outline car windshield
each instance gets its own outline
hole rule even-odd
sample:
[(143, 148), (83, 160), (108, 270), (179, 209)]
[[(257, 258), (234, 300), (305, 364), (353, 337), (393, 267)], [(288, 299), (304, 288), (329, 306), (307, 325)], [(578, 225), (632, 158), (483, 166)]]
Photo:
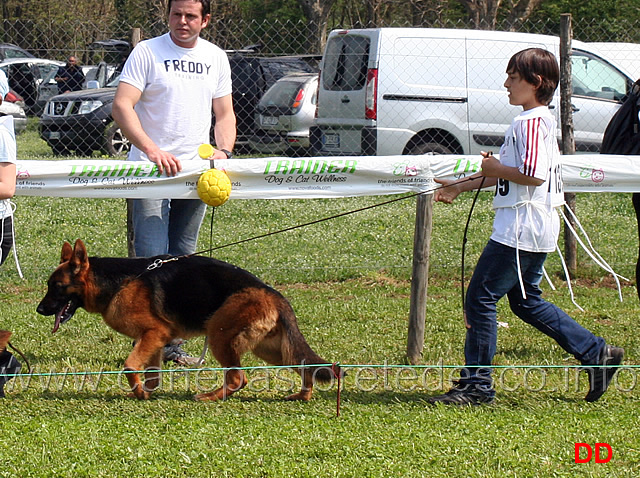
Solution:
[(116, 76), (110, 81), (106, 84), (106, 87), (117, 87), (118, 84), (120, 79), (120, 75), (119, 74)]
[(267, 91), (260, 101), (260, 104), (264, 106), (281, 106), (285, 107), (291, 105), (301, 87), (304, 85), (304, 81), (285, 81), (281, 80)]

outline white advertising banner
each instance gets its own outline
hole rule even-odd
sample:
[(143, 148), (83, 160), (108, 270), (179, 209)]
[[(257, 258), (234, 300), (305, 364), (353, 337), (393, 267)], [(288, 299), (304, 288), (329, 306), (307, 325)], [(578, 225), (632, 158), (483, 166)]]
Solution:
[[(226, 171), (232, 183), (231, 199), (262, 199), (317, 198), (382, 195), (431, 190), (437, 186), (433, 178), (457, 179), (465, 177), (479, 170), (482, 158), (477, 155), (422, 155), (418, 156), (330, 157), (293, 158), (277, 157), (215, 160), (215, 168)], [(157, 168), (149, 161), (97, 160), (18, 160), (16, 195), (100, 198), (198, 198), (196, 187), (199, 175), (212, 167), (209, 161), (185, 161), (181, 172), (173, 178), (158, 174)], [(640, 192), (640, 156), (600, 155), (563, 155), (563, 174), (566, 192)]]

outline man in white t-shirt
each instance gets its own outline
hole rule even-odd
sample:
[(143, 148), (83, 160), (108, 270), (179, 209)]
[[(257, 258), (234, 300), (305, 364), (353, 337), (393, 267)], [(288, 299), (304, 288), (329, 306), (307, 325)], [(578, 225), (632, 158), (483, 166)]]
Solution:
[[(236, 120), (233, 108), (230, 66), (226, 52), (198, 36), (210, 19), (210, 0), (168, 0), (169, 33), (140, 42), (134, 49), (124, 65), (114, 100), (112, 112), (114, 119), (132, 144), (129, 159), (135, 161), (150, 161), (156, 164), (159, 172), (172, 176), (182, 170), (182, 161), (198, 159), (198, 145), (209, 142), (212, 109), (215, 116), (215, 136), (216, 150), (210, 159), (231, 159), (236, 136)], [(136, 199), (131, 202), (135, 254), (139, 257), (148, 257), (165, 254), (180, 256), (195, 252), (200, 228), (207, 206), (198, 199)]]

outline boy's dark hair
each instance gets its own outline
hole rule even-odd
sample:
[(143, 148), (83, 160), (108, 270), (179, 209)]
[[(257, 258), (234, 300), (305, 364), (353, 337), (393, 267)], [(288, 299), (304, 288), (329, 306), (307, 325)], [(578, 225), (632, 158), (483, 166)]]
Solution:
[(536, 97), (539, 102), (547, 106), (552, 99), (559, 82), (559, 67), (555, 57), (552, 53), (546, 50), (538, 48), (530, 48), (521, 51), (512, 56), (507, 67), (507, 73), (517, 72), (527, 82), (539, 88), (536, 91)]
[[(202, 8), (202, 17), (204, 18), (205, 16), (210, 14), (210, 0), (192, 0), (194, 1), (201, 4)], [(169, 14), (171, 10), (171, 6), (174, 0), (168, 0), (167, 7), (167, 14)]]

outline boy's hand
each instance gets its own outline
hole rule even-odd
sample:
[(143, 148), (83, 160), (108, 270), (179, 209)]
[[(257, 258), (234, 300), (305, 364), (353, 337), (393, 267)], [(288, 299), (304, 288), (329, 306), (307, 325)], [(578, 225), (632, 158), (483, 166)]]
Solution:
[(440, 179), (434, 178), (434, 181), (443, 186), (435, 190), (434, 195), (434, 201), (438, 202), (442, 202), (447, 204), (451, 204), (455, 198), (459, 195), (460, 191), (459, 191), (457, 186), (453, 184), (455, 181), (444, 179)]
[(492, 152), (485, 152), (481, 152), (483, 157), (481, 165), (481, 174), (486, 177), (500, 177), (500, 169), (502, 165), (498, 159), (494, 157)]

